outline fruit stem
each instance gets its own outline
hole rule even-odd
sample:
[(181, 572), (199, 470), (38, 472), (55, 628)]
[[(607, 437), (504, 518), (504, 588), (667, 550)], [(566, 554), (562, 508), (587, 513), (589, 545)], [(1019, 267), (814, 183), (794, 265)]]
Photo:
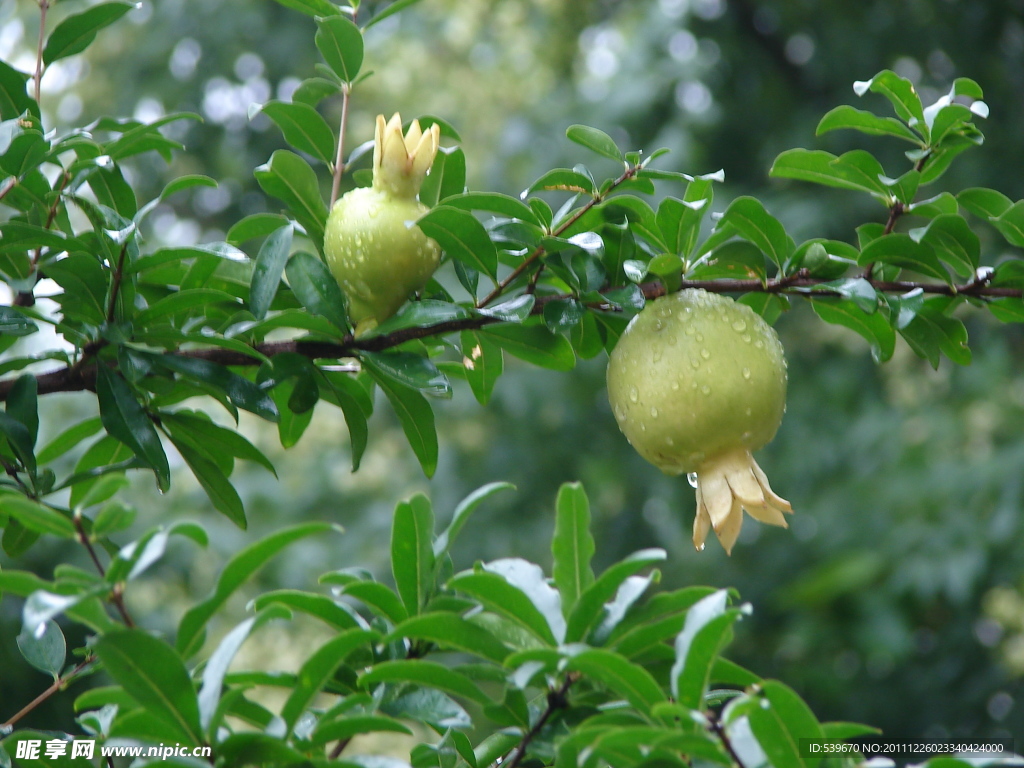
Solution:
[(336, 157), (334, 165), (331, 194), (328, 210), (332, 209), (338, 198), (341, 178), (345, 170), (344, 157), (344, 148), (348, 117), (350, 94), (350, 85), (346, 82), (342, 87), (342, 106)]

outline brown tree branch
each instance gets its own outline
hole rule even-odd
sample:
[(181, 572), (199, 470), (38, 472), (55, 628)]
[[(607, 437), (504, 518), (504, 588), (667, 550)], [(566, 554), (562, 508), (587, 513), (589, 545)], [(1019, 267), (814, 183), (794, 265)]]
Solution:
[[(206, 360), (226, 366), (248, 367), (261, 364), (262, 358), (288, 352), (312, 359), (337, 359), (356, 356), (362, 351), (381, 352), (408, 342), (466, 330), (474, 330), (502, 321), (483, 315), (473, 315), (462, 319), (448, 321), (428, 326), (406, 328), (367, 338), (356, 338), (349, 336), (338, 342), (296, 340), (265, 342), (254, 346), (252, 355), (216, 347), (181, 350), (171, 353), (182, 357)], [(791, 275), (763, 282), (759, 279), (682, 280), (680, 288), (698, 288), (715, 293), (791, 293), (820, 296), (840, 294), (821, 285), (831, 282), (801, 270)], [(1022, 289), (989, 285), (986, 278), (976, 278), (964, 284), (952, 285), (941, 283), (868, 280), (877, 291), (885, 293), (903, 293), (919, 289), (926, 294), (983, 298), (1024, 298)], [(95, 363), (90, 359), (75, 365), (36, 375), (39, 395), (95, 389)], [(666, 294), (664, 286), (656, 281), (639, 285), (646, 299), (653, 299)], [(538, 315), (550, 300), (569, 298), (563, 295), (538, 296), (531, 314)], [(14, 383), (14, 379), (0, 380), (0, 401), (5, 401)], [(601, 304), (590, 308), (614, 311), (615, 306)]]

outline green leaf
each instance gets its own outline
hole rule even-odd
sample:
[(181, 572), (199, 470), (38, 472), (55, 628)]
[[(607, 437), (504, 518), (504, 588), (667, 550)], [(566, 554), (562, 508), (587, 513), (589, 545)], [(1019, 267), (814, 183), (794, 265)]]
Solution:
[(444, 374), (426, 357), (410, 352), (396, 352), (374, 353), (360, 351), (360, 358), (376, 380), (385, 377), (398, 384), (435, 397), (451, 397), (452, 393), (451, 386)]
[(832, 300), (823, 298), (811, 300), (812, 309), (824, 321), (832, 324), (841, 325), (855, 331), (867, 340), (871, 346), (872, 357), (878, 362), (884, 362), (892, 356), (895, 345), (895, 333), (889, 322), (878, 312), (866, 314), (851, 300)]
[(173, 430), (177, 429), (179, 434), (186, 434), (210, 452), (219, 453), (258, 463), (276, 476), (276, 472), (273, 465), (267, 457), (239, 432), (218, 425), (203, 414), (182, 410), (176, 412), (160, 414), (162, 422)]
[(928, 244), (916, 242), (910, 235), (901, 233), (892, 233), (873, 240), (863, 247), (857, 263), (862, 266), (874, 263), (890, 264), (941, 280), (950, 283), (950, 275), (940, 262), (934, 250)]
[(752, 197), (739, 197), (731, 203), (720, 220), (720, 225), (728, 224), (732, 226), (745, 238), (762, 250), (780, 268), (791, 255), (796, 246), (785, 230), (781, 223), (766, 211), (760, 201)]
[(358, 682), (361, 688), (380, 683), (407, 683), (432, 688), (482, 704), (490, 704), (492, 700), (466, 676), (439, 663), (423, 660), (406, 659), (399, 661), (386, 661), (378, 663), (359, 677)]
[(12, 307), (0, 306), (0, 334), (8, 336), (20, 337), (30, 335), (38, 330), (38, 326), (22, 313), (18, 310)]
[[(313, 107), (301, 102), (283, 102), (274, 100), (266, 103), (259, 110), (274, 122), (280, 129), (286, 141), (294, 148), (308, 154), (329, 166), (333, 165), (335, 150), (335, 138), (333, 132), (324, 119)], [(339, 21), (352, 24), (342, 17), (333, 17), (333, 21)]]
[(321, 389), (321, 395), (325, 400), (334, 401), (342, 409), (349, 432), (352, 460), (352, 471), (355, 472), (358, 468), (368, 440), (367, 416), (372, 412), (372, 404), (368, 413), (360, 404), (360, 396), (366, 394), (359, 383), (349, 375), (320, 371), (322, 381), (326, 382), (327, 390)]
[(503, 371), (503, 355), (499, 346), (477, 331), (468, 330), (461, 333), (461, 345), (463, 356), (462, 363), (466, 373), (466, 378), (475, 397), (482, 406), (487, 404), (493, 392), (495, 384)]
[(93, 41), (99, 31), (115, 22), (126, 13), (134, 8), (134, 4), (122, 2), (111, 2), (94, 6), (85, 11), (67, 17), (60, 22), (49, 35), (42, 53), (44, 64), (48, 66), (55, 61), (84, 51)]
[(311, 254), (304, 252), (299, 252), (294, 254), (288, 262), (285, 271), (290, 286), (293, 292), (305, 308), (314, 314), (324, 317), (342, 331), (348, 333), (351, 329), (347, 314), (347, 300), (336, 280), (322, 260)]
[(320, 192), (319, 183), (314, 172), (307, 162), (297, 155), (286, 150), (277, 150), (272, 155), (269, 162), (255, 170), (255, 176), (261, 188), (268, 194), (281, 200), (289, 211), (305, 230), (308, 236), (318, 250), (322, 249), (328, 212)]
[(1010, 244), (1019, 247), (1024, 247), (1024, 199), (1015, 203), (997, 217), (990, 220), (993, 225), (1004, 237)]
[(588, 126), (576, 124), (571, 126), (565, 131), (568, 139), (603, 156), (616, 161), (623, 161), (624, 157), (612, 138), (602, 131)]
[(561, 335), (554, 334), (542, 325), (506, 325), (488, 326), (480, 331), (481, 335), (490, 340), (510, 354), (538, 366), (558, 371), (569, 371), (575, 366), (575, 354), (569, 341)]
[(0, 61), (0, 117), (6, 120), (14, 118), (27, 112), (39, 117), (39, 108), (35, 101), (27, 93), (26, 85), (31, 76), (11, 67), (7, 62)]
[(459, 147), (453, 147), (449, 148), (441, 147), (435, 157), (429, 173), (426, 177), (419, 193), (420, 202), (429, 207), (437, 206), (438, 201), (463, 192), (466, 187), (465, 183), (466, 175), (466, 161), (464, 151)]
[(181, 658), (171, 646), (145, 631), (136, 629), (128, 629), (107, 633), (94, 643), (93, 648), (109, 675), (152, 715), (181, 734), (182, 740), (192, 744), (203, 744), (197, 696)]
[(547, 645), (556, 645), (556, 641), (547, 619), (525, 592), (512, 584), (499, 574), (484, 571), (459, 573), (449, 581), (449, 587), (465, 593), (476, 599), (490, 611), (506, 617), (527, 630)]
[(179, 453), (185, 461), (213, 504), (216, 509), (243, 530), (247, 527), (247, 523), (243, 504), (237, 492), (224, 471), (212, 460), (206, 457), (189, 443), (177, 437), (172, 433), (171, 439)]
[[(376, 614), (397, 625), (409, 617), (404, 605), (396, 594), (385, 585), (372, 581), (351, 581), (352, 577), (348, 575), (349, 582), (344, 585), (342, 593), (353, 597), (362, 602)], [(320, 580), (325, 583), (333, 583), (332, 575), (328, 574)]]
[(572, 656), (565, 665), (567, 670), (580, 672), (589, 679), (595, 680), (629, 701), (636, 709), (645, 714), (649, 714), (653, 706), (666, 700), (661, 688), (651, 674), (643, 667), (628, 660), (614, 652), (602, 649), (592, 648)]
[(406, 502), (400, 502), (395, 509), (391, 540), (391, 554), (392, 570), (396, 586), (409, 616), (416, 616), (422, 610), (433, 587), (434, 557), (432, 547), (434, 516), (430, 501), (424, 494), (417, 494)]
[(419, 0), (396, 0), (373, 17), (364, 27), (367, 29), (389, 17), (421, 1)]
[(358, 27), (349, 19), (341, 15), (332, 15), (317, 19), (318, 30), (315, 36), (315, 44), (329, 67), (343, 82), (352, 83), (358, 75), (363, 59), (363, 36)]
[(290, 9), (299, 11), (311, 17), (324, 17), (341, 14), (341, 8), (328, 0), (276, 0), (279, 4)]
[(92, 531), (93, 536), (102, 537), (126, 530), (133, 524), (136, 516), (135, 510), (117, 501), (114, 501), (102, 507), (93, 522)]
[(956, 198), (960, 205), (972, 213), (982, 218), (993, 219), (1000, 217), (1013, 206), (1013, 202), (1005, 195), (997, 190), (985, 188), (969, 188), (958, 193)]
[[(261, 732), (242, 732), (232, 734), (217, 744), (218, 757), (230, 765), (246, 766), (255, 765), (292, 766), (306, 765), (310, 762), (307, 755), (288, 745), (286, 741), (279, 736)], [(285, 5), (297, 0), (277, 0)], [(301, 0), (304, 4), (309, 0)]]
[(343, 720), (327, 721), (322, 719), (318, 722), (311, 739), (314, 744), (321, 745), (333, 741), (346, 741), (354, 736), (362, 734), (387, 732), (404, 734), (411, 736), (413, 732), (399, 721), (391, 718), (378, 715), (366, 715), (362, 716), (346, 716)]
[[(148, 307), (138, 312), (135, 317), (135, 322), (138, 327), (150, 325), (161, 319), (181, 314), (187, 317), (194, 314), (205, 314), (205, 308), (211, 304), (223, 303), (235, 306), (239, 306), (237, 297), (220, 290), (205, 288), (195, 288), (197, 289), (179, 290), (156, 301)], [(198, 313), (191, 313), (194, 309), (204, 310)]]
[(920, 98), (910, 80), (904, 78), (889, 70), (883, 70), (867, 81), (858, 81), (854, 83), (854, 90), (857, 95), (861, 96), (868, 91), (882, 94), (890, 101), (898, 117), (912, 127), (916, 127), (920, 130), (926, 131), (923, 109)]
[(28, 440), (25, 446), (33, 450), (37, 440), (39, 423), (38, 408), (38, 386), (36, 378), (30, 374), (24, 374), (16, 379), (8, 393), (6, 404), (6, 413), (25, 427), (28, 432)]
[(858, 109), (848, 105), (841, 105), (831, 110), (823, 116), (817, 127), (816, 132), (818, 136), (830, 131), (840, 129), (852, 129), (870, 135), (887, 135), (901, 138), (919, 145), (922, 139), (902, 122), (891, 117), (882, 117), (870, 112)]
[(961, 321), (946, 314), (958, 305), (959, 300), (953, 297), (936, 296), (923, 301), (908, 321), (901, 312), (899, 331), (901, 335), (918, 355), (926, 359), (937, 369), (941, 352), (954, 362), (960, 365), (969, 365), (972, 357), (968, 344), (967, 330)]
[(667, 557), (665, 551), (660, 549), (646, 549), (634, 553), (609, 568), (581, 593), (573, 609), (569, 614), (566, 632), (566, 642), (585, 642), (589, 633), (606, 612), (605, 605), (616, 593), (625, 580), (643, 569), (663, 560)]
[(26, 529), (41, 534), (48, 534), (67, 539), (75, 539), (78, 535), (71, 519), (57, 511), (25, 497), (11, 493), (2, 493), (0, 497), (0, 513), (20, 522)]
[(478, 314), (505, 322), (516, 323), (522, 323), (530, 316), (535, 305), (535, 297), (531, 294), (522, 294), (500, 303), (492, 306), (480, 307), (475, 310)]
[(225, 238), (226, 243), (237, 247), (250, 240), (265, 237), (278, 230), (290, 221), (280, 214), (258, 213), (246, 216), (231, 226)]
[(441, 202), (447, 207), (471, 211), (484, 211), (506, 217), (540, 225), (541, 223), (535, 212), (528, 206), (514, 197), (502, 194), (489, 192), (466, 192), (444, 198)]
[(271, 558), (289, 545), (303, 538), (340, 530), (334, 526), (320, 521), (294, 526), (278, 531), (247, 547), (231, 558), (220, 574), (216, 586), (210, 596), (187, 611), (179, 623), (176, 646), (184, 655), (189, 656), (196, 652), (201, 642), (201, 634), (206, 623), (237, 589)]
[(232, 404), (269, 421), (276, 422), (280, 416), (278, 409), (268, 393), (252, 381), (233, 372), (225, 366), (206, 360), (168, 353), (160, 356), (153, 355), (149, 356), (156, 364), (197, 382), (211, 387), (222, 392)]
[[(556, 190), (587, 194), (592, 196), (597, 192), (593, 179), (575, 170), (563, 169), (554, 169), (545, 173), (528, 187), (525, 192), (529, 193), (541, 190)], [(528, 202), (533, 203), (533, 198)]]
[(445, 205), (441, 205), (431, 210), (417, 221), (417, 226), (429, 237), (435, 240), (447, 254), (473, 269), (495, 278), (497, 273), (497, 252), (483, 225), (469, 212)]
[(319, 619), (333, 629), (342, 630), (357, 628), (358, 624), (349, 608), (340, 606), (332, 597), (298, 590), (278, 589), (263, 593), (253, 601), (253, 607), (258, 611), (270, 605), (282, 606), (289, 612), (300, 612)]
[(416, 390), (398, 382), (390, 376), (379, 372), (370, 364), (368, 371), (383, 391), (399, 420), (410, 445), (427, 477), (432, 477), (437, 467), (438, 453), (438, 445), (433, 413), (427, 400)]
[(740, 610), (727, 608), (728, 591), (719, 590), (697, 602), (689, 610), (682, 630), (675, 640), (675, 661), (671, 671), (671, 690), (678, 703), (691, 709), (702, 709), (711, 671), (719, 653), (731, 635), (731, 627), (741, 614)]
[(580, 596), (594, 581), (594, 574), (590, 564), (595, 550), (594, 540), (590, 530), (591, 519), (589, 501), (581, 483), (564, 483), (560, 488), (556, 502), (556, 520), (552, 543), (554, 584), (561, 595), (563, 613), (568, 617)]
[(290, 250), (293, 230), (289, 224), (271, 233), (263, 243), (257, 256), (252, 275), (250, 291), (250, 308), (254, 316), (258, 319), (264, 318), (276, 294)]
[(951, 267), (956, 274), (962, 278), (973, 277), (980, 261), (980, 241), (977, 235), (973, 232), (965, 219), (957, 214), (945, 214), (935, 217), (926, 227), (910, 231), (911, 238), (934, 249), (940, 259)]
[(379, 638), (378, 633), (360, 629), (354, 629), (343, 632), (330, 640), (315, 651), (303, 664), (298, 673), (297, 683), (281, 710), (281, 716), (287, 727), (287, 735), (291, 735), (299, 718), (333, 676), (335, 671), (350, 653), (364, 645), (371, 644)]
[(406, 638), (430, 641), (442, 649), (454, 650), (479, 656), (501, 664), (509, 653), (509, 649), (490, 632), (455, 613), (441, 612), (434, 612), (412, 617), (396, 626), (392, 633), (384, 638), (384, 642), (392, 642), (400, 638)]
[(23, 629), (17, 637), (17, 645), (22, 655), (33, 667), (51, 675), (56, 679), (63, 668), (66, 660), (66, 643), (63, 633), (55, 621), (49, 620), (41, 625), (42, 632), (39, 628), (32, 632), (27, 632)]
[[(769, 702), (771, 711), (789, 737), (789, 741), (794, 745), (799, 745), (799, 739), (824, 739), (824, 734), (820, 724), (808, 706), (793, 689), (778, 681), (772, 680), (765, 680), (760, 683), (762, 694)], [(814, 768), (820, 763), (820, 758), (812, 756), (802, 757), (803, 767)], [(756, 736), (758, 732), (758, 724), (756, 718), (752, 718), (751, 723)]]
[(502, 482), (493, 482), (480, 487), (468, 495), (457, 505), (449, 525), (434, 541), (435, 563), (441, 563), (447, 555), (452, 544), (459, 534), (470, 516), (479, 506), (482, 502), (500, 491), (516, 489), (513, 484)]
[(170, 470), (160, 438), (148, 414), (136, 398), (130, 387), (120, 375), (101, 363), (96, 369), (96, 389), (103, 426), (110, 435), (131, 449), (135, 456), (154, 471), (159, 489), (166, 492), (170, 484)]
[(859, 150), (838, 157), (821, 150), (809, 150), (798, 148), (785, 151), (778, 156), (769, 172), (771, 177), (801, 180), (838, 188), (866, 192), (884, 201), (889, 193), (883, 182), (878, 177), (883, 168), (867, 153)]

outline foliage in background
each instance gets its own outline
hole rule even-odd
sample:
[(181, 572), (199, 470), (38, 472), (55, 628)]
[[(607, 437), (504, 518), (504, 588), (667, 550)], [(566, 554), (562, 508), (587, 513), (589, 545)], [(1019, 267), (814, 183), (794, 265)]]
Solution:
[[(136, 124), (103, 120), (87, 134), (44, 135), (33, 117), (33, 100), (8, 87), (5, 204), (15, 212), (4, 225), (6, 276), (19, 297), (4, 315), (7, 344), (52, 322), (78, 350), (49, 356), (69, 363), (50, 377), (9, 379), (5, 428), (13, 491), (5, 496), (5, 550), (19, 557), (39, 534), (118, 550), (105, 540), (131, 522), (131, 512), (113, 498), (124, 484), (120, 471), (148, 466), (160, 486), (168, 484), (172, 468), (157, 431), (168, 438), (217, 508), (238, 525), (246, 521), (241, 499), (228, 480), (236, 458), (270, 464), (252, 443), (177, 403), (194, 395), (213, 395), (234, 417), (241, 409), (278, 422), (282, 445), (294, 444), (307, 427), (317, 398), (339, 407), (347, 420), (355, 465), (365, 448), (372, 386), (365, 372), (353, 378), (351, 367), (308, 362), (356, 355), (388, 399), (427, 475), (439, 462), (428, 395), (450, 393), (447, 377), (464, 377), (477, 400), (488, 401), (506, 353), (561, 371), (613, 344), (623, 312), (636, 311), (644, 299), (686, 284), (743, 292), (770, 318), (786, 305), (785, 294), (810, 297), (816, 315), (865, 335), (878, 359), (893, 355), (897, 333), (934, 365), (942, 355), (967, 363), (966, 330), (950, 313), (960, 303), (982, 305), (1002, 320), (1020, 319), (1020, 259), (1008, 259), (981, 273), (981, 241), (960, 210), (986, 221), (1010, 246), (1019, 247), (1018, 206), (991, 190), (977, 189), (925, 199), (916, 185), (935, 181), (944, 161), (980, 139), (973, 122), (981, 94), (973, 81), (958, 79), (952, 92), (966, 103), (940, 103), (929, 117), (901, 77), (884, 72), (862, 88), (888, 95), (903, 123), (842, 108), (830, 112), (818, 128), (853, 127), (912, 141), (908, 172), (888, 177), (864, 151), (829, 157), (820, 150), (795, 150), (779, 157), (774, 174), (856, 190), (882, 204), (883, 222), (862, 228), (857, 246), (835, 240), (795, 244), (756, 198), (730, 202), (707, 240), (699, 240), (701, 218), (712, 208), (712, 177), (688, 177), (647, 166), (650, 156), (624, 154), (602, 132), (574, 125), (568, 137), (621, 166), (623, 172), (598, 185), (583, 168), (564, 168), (542, 176), (528, 205), (510, 196), (463, 194), (465, 160), (458, 148), (449, 148), (426, 202), (445, 201), (425, 221), (449, 254), (449, 273), (372, 338), (350, 338), (342, 298), (315, 256), (291, 247), (293, 238), (314, 232), (305, 248), (315, 252), (325, 210), (320, 194), (337, 148), (332, 130), (315, 112), (284, 103), (264, 109), (303, 156), (280, 149), (256, 174), (264, 190), (281, 201), (292, 222), (264, 212), (233, 225), (220, 245), (151, 247), (138, 236), (156, 206), (139, 206), (125, 170), (140, 152), (169, 153), (177, 144), (159, 129), (177, 116)], [(133, 550), (106, 566), (106, 582), (72, 568), (53, 575), (87, 607), (105, 596), (130, 626), (118, 583), (136, 568), (135, 553), (160, 552), (173, 531), (203, 541), (199, 528), (170, 525), (145, 534)], [(95, 387), (100, 414), (37, 452), (37, 394)], [(319, 22), (322, 52), (333, 39), (345, 53), (299, 94), (341, 93), (358, 70), (351, 24)], [(64, 296), (59, 317), (27, 306), (39, 275), (54, 281)], [(103, 430), (108, 432), (58, 477), (43, 466)], [(650, 193), (654, 182), (686, 182), (686, 193), (651, 206), (638, 196), (610, 192)], [(885, 566), (861, 559), (837, 580), (841, 587), (872, 581)], [(157, 203), (178, 192), (215, 187), (209, 178), (180, 176), (154, 198)], [(7, 590), (25, 596), (43, 584), (17, 575), (4, 582)], [(282, 326), (312, 333), (302, 342), (265, 337)], [(254, 379), (220, 365), (251, 365), (267, 357)], [(456, 353), (431, 340), (455, 328)], [(319, 158), (328, 171), (317, 179), (303, 157)], [(7, 356), (7, 372), (37, 362)], [(73, 48), (47, 47), (52, 63)], [(123, 6), (114, 2), (101, 21), (113, 21)], [(797, 604), (825, 598), (794, 591)], [(705, 728), (699, 737), (712, 742), (721, 735)], [(466, 209), (492, 214), (480, 224)], [(894, 230), (913, 215), (916, 228)], [(556, 214), (542, 198), (566, 206)], [(450, 300), (468, 290), (470, 302)]]

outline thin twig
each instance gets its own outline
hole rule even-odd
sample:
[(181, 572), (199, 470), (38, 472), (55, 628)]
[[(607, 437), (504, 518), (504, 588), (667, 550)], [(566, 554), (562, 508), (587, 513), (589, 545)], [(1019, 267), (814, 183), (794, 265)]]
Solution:
[(547, 698), (547, 706), (533, 726), (525, 733), (522, 739), (509, 756), (507, 760), (500, 763), (504, 768), (516, 768), (523, 759), (531, 742), (542, 730), (553, 715), (560, 710), (568, 707), (567, 695), (570, 688), (579, 678), (578, 673), (569, 673), (563, 682), (557, 689), (549, 691)]
[[(641, 168), (637, 166), (629, 166), (618, 178), (614, 180), (603, 194), (594, 194), (590, 200), (582, 206), (568, 219), (556, 228), (551, 234), (556, 237), (561, 235), (577, 222), (584, 215), (596, 205), (606, 199), (609, 194), (626, 181), (634, 177)], [(485, 307), (503, 294), (505, 290), (539, 259), (547, 250), (542, 246), (538, 246), (534, 251), (491, 291), (488, 295), (476, 303), (477, 308)]]
[(329, 210), (333, 209), (334, 205), (338, 198), (341, 179), (345, 169), (344, 158), (344, 150), (350, 99), (351, 86), (347, 83), (342, 85), (342, 106), (336, 156), (333, 175)]
[(11, 717), (4, 723), (0, 724), (0, 729), (8, 728), (12, 726), (58, 692), (80, 674), (91, 664), (95, 661), (96, 657), (91, 655), (81, 661), (66, 677), (59, 677), (45, 690)]
[(121, 248), (116, 267), (113, 272), (110, 294), (106, 315), (107, 323), (113, 323), (115, 319), (116, 304), (123, 277), (123, 271), (128, 245), (127, 239)]
[(34, 75), (34, 83), (35, 99), (38, 106), (41, 102), (41, 80), (44, 70), (43, 56), (45, 40), (45, 29), (47, 12), (49, 8), (50, 4), (49, 0), (38, 0), (40, 9), (40, 19), (35, 72)]
[[(75, 514), (73, 520), (80, 543), (84, 546), (98, 572), (101, 577), (106, 577), (106, 570), (100, 561), (81, 520), (81, 515)], [(111, 591), (110, 600), (118, 611), (127, 627), (132, 629), (135, 625), (123, 601), (123, 592), (116, 587)]]
[(722, 723), (711, 711), (706, 714), (710, 729), (718, 736), (729, 755), (739, 768), (745, 768), (744, 764), (735, 749)]

